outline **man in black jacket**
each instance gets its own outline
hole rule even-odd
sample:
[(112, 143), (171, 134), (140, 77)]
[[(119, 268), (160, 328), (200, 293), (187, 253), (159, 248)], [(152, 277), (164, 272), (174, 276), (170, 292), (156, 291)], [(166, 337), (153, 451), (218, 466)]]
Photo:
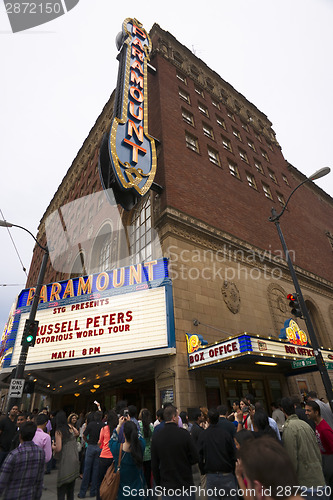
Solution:
[(187, 430), (178, 427), (178, 410), (173, 406), (168, 406), (164, 411), (165, 426), (160, 432), (154, 433), (151, 446), (151, 462), (154, 479), (157, 487), (157, 495), (162, 494), (162, 498), (175, 498), (180, 499), (184, 498), (188, 499), (195, 498), (194, 486), (192, 472), (192, 465), (198, 462), (198, 453), (196, 447), (190, 434)]
[(216, 500), (222, 498), (225, 500), (237, 500), (237, 483), (234, 473), (236, 457), (235, 454), (235, 446), (231, 435), (218, 424), (219, 420), (219, 413), (216, 408), (208, 411), (208, 417), (209, 427), (200, 435), (198, 443), (199, 451), (199, 466), (202, 474), (206, 474), (206, 487), (210, 500)]

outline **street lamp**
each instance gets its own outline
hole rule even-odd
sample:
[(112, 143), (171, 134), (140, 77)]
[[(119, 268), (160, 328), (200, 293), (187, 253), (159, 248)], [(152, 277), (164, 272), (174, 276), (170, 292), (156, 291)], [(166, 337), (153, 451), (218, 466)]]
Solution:
[[(49, 252), (47, 246), (43, 247), (29, 230), (23, 227), (6, 221), (0, 220), (0, 226), (5, 227), (17, 227), (29, 233), (33, 238), (37, 244), (44, 252), (43, 258), (37, 282), (34, 296), (28, 319), (27, 321), (31, 322), (35, 321), (36, 314), (40, 297), (40, 293), (43, 283)], [(29, 348), (29, 345), (22, 345), (19, 360), (16, 367), (14, 378), (17, 379), (23, 379), (27, 356)], [(19, 401), (22, 397), (12, 397), (8, 398), (7, 405), (7, 410), (10, 410), (13, 405), (18, 405)]]
[(333, 413), (333, 396), (332, 385), (328, 373), (316, 335), (307, 307), (305, 303), (297, 277), (289, 253), (279, 222), (280, 217), (282, 216), (286, 208), (291, 197), (298, 188), (308, 181), (318, 179), (328, 174), (331, 170), (328, 166), (317, 171), (299, 184), (291, 193), (281, 212), (278, 215), (274, 208), (271, 209), (272, 216), (268, 218), (270, 222), (274, 222), (282, 245), (298, 299), (302, 314), (305, 321), (312, 346), (318, 369), (320, 373), (329, 403), (330, 407)]

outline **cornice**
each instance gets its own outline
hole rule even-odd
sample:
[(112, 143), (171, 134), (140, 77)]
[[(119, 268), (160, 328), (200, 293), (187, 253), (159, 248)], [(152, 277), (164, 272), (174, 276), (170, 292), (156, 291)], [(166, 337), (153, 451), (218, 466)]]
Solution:
[[(284, 280), (292, 282), (288, 266), (285, 260), (277, 256), (266, 250), (261, 249), (226, 232), (218, 229), (200, 220), (190, 216), (172, 207), (167, 207), (155, 220), (156, 227), (158, 228), (161, 242), (170, 236), (176, 236), (184, 240), (194, 242), (203, 248), (209, 248), (216, 251), (221, 251), (221, 247), (228, 245), (234, 262), (241, 262), (245, 265), (250, 266), (254, 266), (260, 269), (277, 266), (282, 270)], [(294, 265), (300, 281), (307, 289), (320, 294), (332, 300), (333, 296), (333, 283), (304, 269)], [(251, 260), (247, 260), (246, 257), (251, 257)]]

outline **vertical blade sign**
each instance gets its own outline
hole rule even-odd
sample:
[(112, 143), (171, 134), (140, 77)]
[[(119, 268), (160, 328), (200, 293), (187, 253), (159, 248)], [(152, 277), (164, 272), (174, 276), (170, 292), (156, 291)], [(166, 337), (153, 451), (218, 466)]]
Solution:
[(113, 170), (118, 184), (121, 190), (130, 190), (140, 198), (148, 192), (154, 179), (156, 168), (156, 151), (154, 139), (148, 135), (148, 100), (147, 65), (152, 46), (149, 36), (136, 19), (127, 18), (124, 22), (122, 32), (117, 38), (120, 49), (118, 56), (119, 64), (118, 80), (114, 108), (114, 114), (109, 137), (109, 153)]

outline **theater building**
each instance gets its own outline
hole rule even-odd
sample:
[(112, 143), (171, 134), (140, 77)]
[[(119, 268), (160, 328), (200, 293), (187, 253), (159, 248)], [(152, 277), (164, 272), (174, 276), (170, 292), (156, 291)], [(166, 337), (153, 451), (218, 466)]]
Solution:
[[(314, 390), (326, 397), (314, 360), (304, 320), (292, 318), (287, 297), (294, 289), (275, 226), (268, 220), (273, 206), (279, 213), (293, 189), (306, 177), (285, 159), (270, 121), (267, 116), (170, 34), (155, 24), (150, 31), (150, 56), (143, 76), (143, 51), (148, 54), (138, 26), (136, 47), (131, 51), (138, 58), (131, 66), (130, 86), (120, 80), (86, 139), (41, 219), (37, 239), (51, 249), (38, 312), (39, 328), (35, 346), (29, 350), (26, 372), (36, 379), (34, 394), (25, 396), (26, 404), (48, 404), (52, 407), (85, 408), (95, 399), (108, 408), (119, 398), (153, 410), (166, 401), (173, 401), (181, 410), (229, 402), (249, 392), (266, 405), (280, 397)], [(333, 200), (310, 180), (294, 194), (281, 220), (281, 225), (330, 375), (333, 361), (333, 288)], [(105, 143), (116, 144), (115, 133), (120, 131), (124, 121), (119, 119), (114, 130), (120, 88), (128, 97), (129, 121), (122, 140), (128, 147), (127, 177), (135, 187), (139, 175), (147, 176), (147, 191), (119, 203), (119, 192), (114, 194), (107, 164)], [(27, 283), (4, 336), (1, 378), (5, 385), (18, 358), (23, 327), (33, 296), (43, 252), (35, 246)], [(149, 175), (134, 169), (149, 152), (152, 167)], [(116, 175), (121, 181), (126, 162), (116, 164)], [(287, 335), (281, 339), (281, 329), (286, 327)]]

